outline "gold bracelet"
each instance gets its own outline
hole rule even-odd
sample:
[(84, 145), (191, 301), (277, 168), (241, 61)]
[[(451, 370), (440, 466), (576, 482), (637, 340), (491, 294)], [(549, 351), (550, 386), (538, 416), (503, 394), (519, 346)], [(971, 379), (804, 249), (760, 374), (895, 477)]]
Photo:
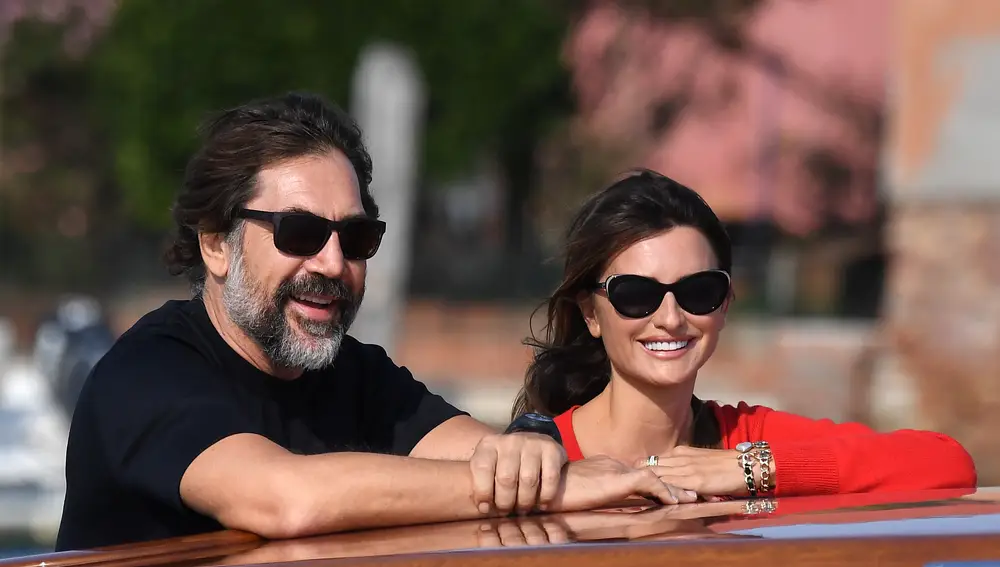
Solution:
[(770, 492), (774, 490), (775, 486), (774, 478), (771, 473), (771, 464), (773, 461), (773, 456), (770, 448), (762, 448), (755, 451), (755, 456), (759, 465), (761, 478), (760, 489), (763, 492)]
[(756, 486), (753, 468), (754, 459), (750, 451), (754, 448), (754, 444), (749, 442), (741, 442), (734, 447), (738, 453), (738, 463), (742, 468), (744, 475), (744, 479), (749, 494), (751, 498), (756, 498), (758, 490)]

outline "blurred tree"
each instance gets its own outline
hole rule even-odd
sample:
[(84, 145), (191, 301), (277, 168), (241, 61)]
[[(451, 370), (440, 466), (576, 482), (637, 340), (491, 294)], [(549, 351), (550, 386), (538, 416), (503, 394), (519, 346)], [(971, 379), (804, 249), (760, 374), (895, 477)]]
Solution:
[[(789, 157), (804, 174), (790, 195), (757, 205), (757, 211), (742, 210), (735, 215), (777, 225), (789, 233), (805, 236), (833, 228), (870, 222), (876, 215), (874, 165), (882, 130), (881, 85), (865, 84), (867, 68), (856, 64), (829, 65), (860, 58), (879, 60), (880, 53), (828, 45), (829, 56), (810, 59), (818, 68), (806, 68), (794, 47), (808, 41), (796, 30), (761, 32), (760, 21), (780, 11), (788, 22), (802, 21), (804, 10), (814, 10), (814, 18), (836, 12), (837, 0), (819, 0), (790, 10), (791, 0), (564, 0), (565, 7), (576, 15), (566, 50), (580, 109), (575, 122), (550, 144), (547, 159), (550, 172), (543, 186), (549, 194), (539, 195), (545, 218), (555, 219), (565, 209), (554, 204), (577, 199), (623, 167), (662, 158), (677, 133), (682, 119), (735, 123), (732, 108), (754, 113), (759, 125), (740, 122), (742, 128), (770, 128), (775, 135), (748, 152), (750, 167), (772, 171), (781, 157)], [(852, 138), (848, 149), (785, 127), (778, 109), (780, 98), (804, 101), (810, 121), (829, 116), (825, 130), (843, 132), (840, 138)], [(733, 213), (753, 197), (755, 186), (734, 187), (719, 206), (730, 208), (721, 213)], [(860, 2), (851, 2), (828, 27), (833, 28), (858, 19)], [(747, 166), (736, 162), (747, 157), (733, 156), (719, 166), (736, 169)], [(749, 108), (746, 94), (755, 88), (755, 106)], [(761, 91), (758, 85), (769, 82), (775, 85), (771, 91)], [(877, 19), (886, 3), (870, 9)], [(676, 155), (678, 148), (671, 145), (668, 152)], [(753, 132), (762, 139), (771, 134)], [(726, 134), (741, 136), (746, 130)]]
[(108, 193), (101, 172), (101, 142), (93, 137), (86, 114), (86, 64), (82, 58), (91, 39), (106, 22), (113, 8), (112, 0), (6, 0), (0, 3), (0, 148), (0, 256), (3, 260), (0, 283), (15, 282), (22, 285), (65, 287), (64, 275), (73, 273), (73, 287), (85, 289), (94, 283), (100, 269), (94, 262), (95, 234), (101, 234)]
[(437, 0), (428, 3), (409, 0), (371, 0), (364, 2), (337, 2), (245, 0), (237, 5), (219, 0), (132, 0), (122, 3), (110, 29), (96, 50), (91, 84), (97, 111), (113, 147), (114, 171), (131, 215), (152, 226), (163, 226), (186, 159), (195, 145), (195, 126), (209, 112), (253, 98), (295, 89), (318, 90), (345, 106), (349, 103), (350, 81), (360, 48), (373, 39), (391, 40), (412, 48), (428, 84), (429, 108), (423, 163), (425, 176), (437, 180), (460, 174), (487, 151), (500, 156), (513, 194), (519, 199), (532, 184), (533, 145), (552, 122), (566, 115), (569, 109), (565, 75), (557, 55), (568, 21), (553, 5), (535, 0)]

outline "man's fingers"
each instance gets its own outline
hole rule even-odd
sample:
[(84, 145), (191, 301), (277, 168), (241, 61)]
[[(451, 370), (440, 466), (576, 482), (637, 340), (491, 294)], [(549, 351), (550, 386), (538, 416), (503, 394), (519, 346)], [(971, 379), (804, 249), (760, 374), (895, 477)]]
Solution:
[(505, 514), (513, 510), (517, 497), (521, 455), (515, 451), (504, 451), (502, 457), (497, 460), (495, 472), (495, 482), (493, 500), (497, 510)]
[(542, 458), (541, 485), (538, 496), (539, 506), (544, 511), (548, 506), (557, 496), (562, 480), (563, 469), (566, 462), (566, 453), (560, 447), (559, 450), (543, 452)]
[(681, 488), (673, 486), (678, 499), (678, 503), (690, 503), (698, 501), (698, 494), (694, 491)]
[(484, 522), (480, 526), (478, 534), (478, 546), (484, 548), (498, 548), (503, 546), (496, 526), (488, 522)]
[(507, 521), (500, 524), (497, 529), (501, 543), (504, 547), (519, 546), (523, 546), (527, 543), (518, 522), (512, 521)]
[(662, 504), (669, 505), (678, 503), (678, 499), (671, 489), (671, 487), (665, 483), (649, 469), (642, 469), (635, 472), (634, 480), (633, 493), (642, 496), (652, 498)]
[(547, 545), (550, 541), (546, 531), (535, 518), (525, 518), (520, 521), (519, 525), (526, 544), (533, 546)]
[(516, 504), (518, 512), (527, 513), (533, 509), (538, 499), (539, 488), (542, 472), (542, 457), (537, 450), (521, 454), (518, 478)]
[(677, 474), (668, 471), (657, 476), (663, 483), (676, 489), (681, 502), (692, 502), (696, 500), (698, 491), (702, 488), (696, 476)]
[(670, 483), (654, 473), (653, 469), (649, 468), (637, 472), (644, 473), (637, 488), (642, 496), (652, 497), (664, 504), (674, 504), (694, 502), (697, 500), (698, 496), (696, 492)]
[(470, 461), (470, 465), (473, 481), (474, 500), (480, 512), (484, 514), (488, 513), (494, 502), (495, 495), (494, 490), (498, 461), (498, 453), (495, 447), (489, 446), (485, 447), (480, 444)]
[(557, 520), (549, 518), (543, 518), (541, 521), (544, 529), (547, 535), (548, 542), (551, 544), (561, 544), (570, 543), (572, 540), (569, 531)]

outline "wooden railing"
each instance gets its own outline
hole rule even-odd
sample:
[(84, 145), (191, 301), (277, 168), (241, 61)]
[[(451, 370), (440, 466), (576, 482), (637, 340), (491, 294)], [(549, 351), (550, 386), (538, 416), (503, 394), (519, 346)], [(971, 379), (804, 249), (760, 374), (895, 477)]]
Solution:
[[(519, 548), (462, 549), (448, 553), (430, 553), (454, 549), (449, 546), (414, 546), (410, 553), (391, 553), (389, 549), (363, 544), (352, 547), (318, 541), (307, 543), (273, 542), (262, 546), (256, 538), (234, 532), (221, 532), (193, 541), (183, 538), (123, 549), (42, 555), (0, 562), (2, 567), (138, 567), (142, 566), (201, 567), (228, 565), (273, 565), (291, 561), (298, 567), (389, 564), (399, 567), (463, 567), (474, 562), (478, 565), (540, 567), (595, 567), (605, 565), (627, 565), (631, 567), (678, 565), (746, 566), (751, 565), (838, 565), (923, 566), (936, 561), (1000, 560), (1000, 535), (977, 535), (938, 537), (888, 537), (841, 539), (766, 540), (758, 539), (692, 540), (672, 535), (663, 540), (653, 537), (630, 542)], [(338, 555), (338, 551), (348, 551), (353, 557)]]
[(460, 567), (474, 562), (491, 566), (594, 567), (601, 565), (627, 565), (631, 567), (697, 564), (719, 566), (788, 565), (924, 565), (939, 561), (1000, 560), (1000, 534), (876, 537), (843, 537), (823, 539), (767, 539), (738, 530), (799, 524), (834, 524), (909, 519), (942, 520), (952, 516), (1000, 515), (1000, 493), (969, 494), (965, 491), (931, 491), (918, 496), (901, 494), (857, 495), (779, 500), (775, 515), (746, 515), (743, 501), (693, 504), (640, 511), (600, 511), (402, 527), (269, 542), (246, 532), (228, 531), (85, 551), (45, 554), (0, 561), (0, 567), (211, 567), (279, 564), (296, 561), (295, 567), (390, 564), (399, 567)]
[(82, 551), (72, 551), (34, 555), (25, 557), (0, 560), (0, 567), (104, 567), (173, 566), (199, 564), (223, 559), (261, 546), (266, 542), (256, 535), (235, 531), (223, 531), (212, 533), (181, 537), (149, 542)]

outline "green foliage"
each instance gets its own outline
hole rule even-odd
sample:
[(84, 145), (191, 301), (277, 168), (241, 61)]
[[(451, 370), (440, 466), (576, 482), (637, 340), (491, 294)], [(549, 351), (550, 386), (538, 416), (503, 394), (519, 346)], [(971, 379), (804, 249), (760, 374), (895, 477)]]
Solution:
[(86, 94), (84, 87), (88, 69), (84, 62), (67, 54), (64, 42), (68, 28), (64, 23), (23, 20), (14, 25), (2, 51), (3, 82), (0, 97), (2, 119), (2, 174), (0, 178), (0, 255), (4, 260), (4, 269), (0, 271), (0, 283), (16, 282), (36, 289), (62, 284), (61, 276), (71, 272), (73, 288), (83, 289), (94, 282), (101, 270), (93, 261), (93, 241), (85, 237), (100, 236), (109, 207), (103, 191), (101, 161), (103, 155), (101, 142), (93, 136), (86, 119)]
[(92, 91), (97, 123), (105, 125), (112, 148), (115, 174), (131, 216), (149, 226), (163, 226), (187, 158), (196, 145), (196, 125), (209, 113), (250, 99), (291, 90), (311, 90), (325, 94), (346, 108), (350, 103), (351, 79), (360, 50), (370, 41), (383, 38), (412, 48), (428, 85), (429, 107), (423, 162), (425, 175), (438, 179), (460, 172), (485, 150), (501, 148), (510, 141), (510, 126), (522, 120), (521, 108), (534, 109), (524, 128), (536, 130), (539, 122), (556, 119), (569, 109), (564, 95), (566, 79), (558, 54), (569, 20), (547, 3), (536, 0), (370, 0), (342, 2), (307, 0), (242, 0), (236, 3), (222, 0), (129, 0), (122, 3), (115, 20), (93, 54)]

